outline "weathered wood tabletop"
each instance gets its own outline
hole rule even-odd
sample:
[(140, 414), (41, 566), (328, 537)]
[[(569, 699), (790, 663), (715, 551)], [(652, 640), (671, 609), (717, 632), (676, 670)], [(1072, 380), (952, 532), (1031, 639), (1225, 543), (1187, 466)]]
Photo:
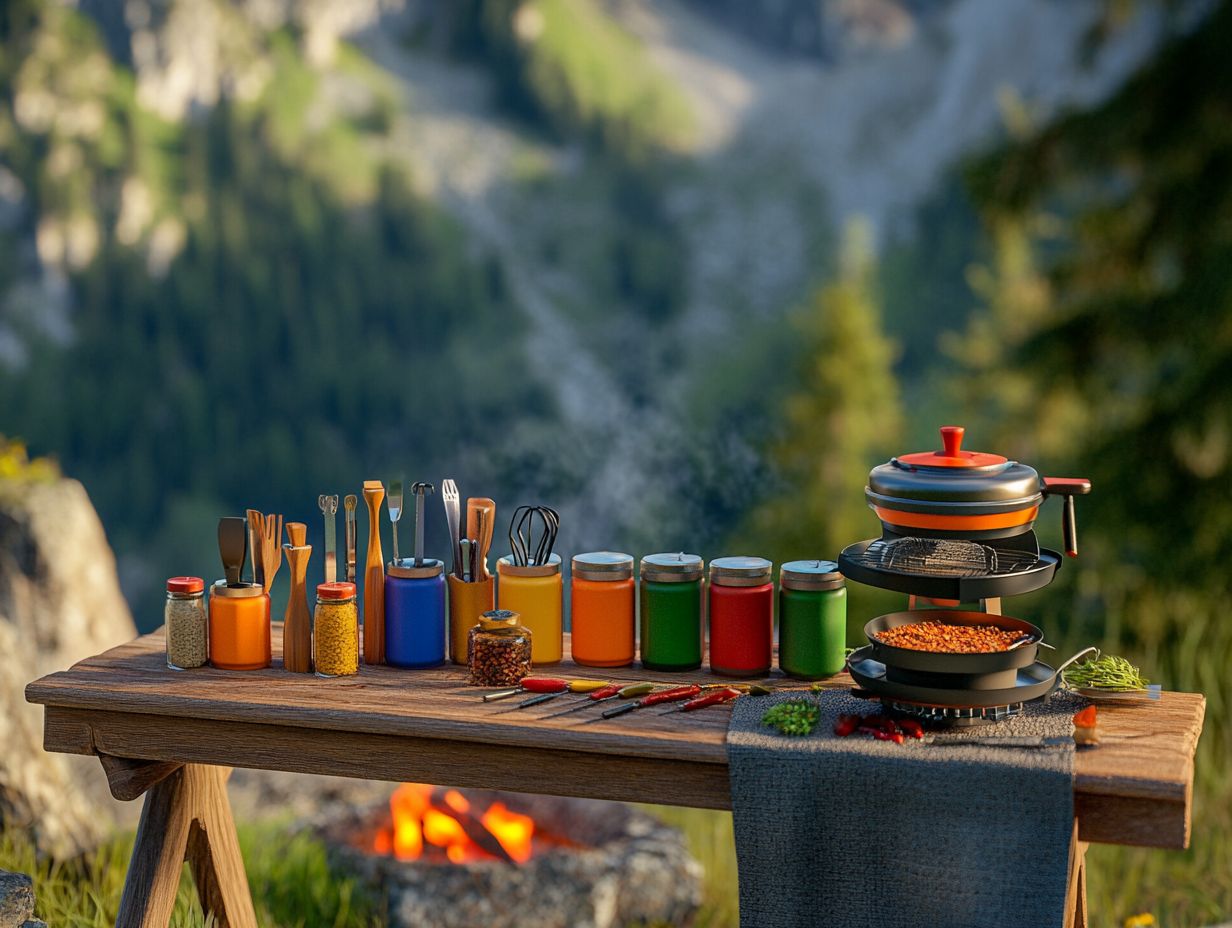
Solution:
[[(666, 716), (657, 709), (640, 710), (610, 721), (594, 721), (597, 711), (581, 711), (559, 719), (543, 719), (580, 697), (564, 696), (527, 710), (509, 712), (512, 702), (482, 704), (477, 690), (464, 685), (464, 669), (452, 665), (416, 671), (364, 666), (358, 676), (330, 680), (284, 672), (277, 657), (273, 668), (251, 673), (207, 669), (179, 672), (166, 668), (163, 635), (158, 631), (28, 685), (27, 698), (46, 707), (45, 744), (47, 750), (131, 759), (261, 768), (399, 781), (404, 780), (724, 809), (730, 807), (725, 741), (729, 708)], [(1157, 704), (1100, 709), (1102, 745), (1078, 752), (1075, 764), (1075, 805), (1082, 840), (1180, 849), (1188, 844), (1194, 753), (1205, 710), (1201, 695), (1167, 692)], [(709, 673), (663, 674), (632, 668), (603, 671), (566, 662), (541, 671), (554, 675), (612, 679), (717, 682)], [(281, 626), (275, 626), (274, 654), (280, 654)], [(826, 685), (851, 686), (841, 674)]]

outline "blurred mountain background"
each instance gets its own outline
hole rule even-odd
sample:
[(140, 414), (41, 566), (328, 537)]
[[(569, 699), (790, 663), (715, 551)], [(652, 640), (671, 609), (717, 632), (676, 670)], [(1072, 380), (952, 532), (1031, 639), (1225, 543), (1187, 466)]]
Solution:
[[(1089, 475), (1096, 489), (1078, 504), (1083, 553), (1049, 590), (1006, 606), (1066, 646), (1093, 643), (1130, 657), (1155, 681), (1208, 694), (1210, 715), (1201, 748), (1194, 849), (1184, 855), (1095, 848), (1091, 893), (1098, 925), (1145, 908), (1166, 913), (1169, 927), (1232, 918), (1232, 739), (1228, 738), (1232, 499), (1232, 4), (1130, 0), (617, 0), (125, 0), (11, 0), (0, 8), (0, 428), (84, 483), (103, 520), (139, 628), (158, 625), (165, 576), (217, 576), (216, 518), (252, 507), (306, 522), (320, 546), (317, 494), (357, 492), (363, 478), (457, 479), (464, 495), (492, 495), (505, 513), (521, 502), (549, 502), (563, 513), (559, 550), (758, 552), (777, 560), (827, 556), (879, 530), (861, 495), (868, 467), (894, 453), (934, 447), (939, 424), (965, 423), (968, 447), (1013, 455), (1052, 475)], [(896, 600), (853, 590), (852, 627)], [(446, 546), (439, 502), (430, 500), (429, 554)], [(1042, 540), (1057, 547), (1060, 515), (1045, 507)]]

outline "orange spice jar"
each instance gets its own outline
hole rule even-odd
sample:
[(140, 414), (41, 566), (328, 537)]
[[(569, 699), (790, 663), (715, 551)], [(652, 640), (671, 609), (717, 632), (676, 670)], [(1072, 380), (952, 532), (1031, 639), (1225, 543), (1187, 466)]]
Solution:
[(575, 555), (572, 560), (571, 585), (572, 617), (572, 657), (578, 664), (597, 667), (618, 667), (632, 665), (635, 655), (635, 589), (633, 577), (633, 557), (627, 554), (603, 551)]
[(229, 586), (225, 580), (217, 580), (210, 590), (210, 616), (209, 620), (210, 662), (213, 667), (231, 670), (253, 670), (271, 666), (271, 650), (270, 598), (261, 585), (246, 583)]

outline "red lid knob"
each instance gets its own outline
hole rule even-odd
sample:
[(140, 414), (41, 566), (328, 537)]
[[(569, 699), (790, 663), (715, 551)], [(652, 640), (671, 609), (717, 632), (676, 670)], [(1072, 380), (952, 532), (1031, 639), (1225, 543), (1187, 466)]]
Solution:
[(958, 426), (942, 426), (940, 430), (943, 447), (942, 453), (945, 457), (956, 458), (960, 456), (961, 446), (965, 431), (964, 427)]
[(316, 589), (318, 599), (327, 600), (342, 600), (356, 597), (356, 583), (340, 581), (319, 584)]
[(203, 579), (198, 577), (181, 576), (167, 579), (166, 590), (170, 592), (185, 594), (203, 592), (204, 588), (204, 583)]

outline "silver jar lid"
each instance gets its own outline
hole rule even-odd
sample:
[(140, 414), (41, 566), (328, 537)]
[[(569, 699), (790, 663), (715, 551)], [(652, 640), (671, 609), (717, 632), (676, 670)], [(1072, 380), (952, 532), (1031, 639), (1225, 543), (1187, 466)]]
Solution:
[(658, 553), (644, 556), (640, 562), (640, 579), (662, 582), (691, 582), (699, 580), (702, 576), (704, 563), (700, 555), (681, 553)]
[(417, 567), (413, 558), (403, 558), (397, 561), (391, 561), (387, 564), (386, 571), (387, 576), (410, 579), (420, 579), (436, 577), (444, 573), (444, 565), (442, 560), (426, 558)]
[(780, 585), (786, 589), (821, 591), (844, 588), (845, 581), (835, 562), (826, 560), (799, 560), (782, 564), (780, 570)]
[(592, 581), (622, 581), (632, 578), (634, 561), (631, 555), (617, 552), (599, 551), (575, 555), (571, 560), (572, 575), (577, 578)]
[(212, 595), (230, 598), (247, 598), (256, 597), (264, 594), (264, 589), (261, 584), (243, 583), (233, 586), (229, 586), (225, 579), (219, 579), (212, 585)]
[(497, 563), (498, 574), (502, 576), (527, 577), (544, 577), (556, 575), (561, 572), (562, 559), (558, 554), (553, 553), (550, 557), (548, 563), (522, 566), (513, 564), (512, 555), (507, 555), (499, 559)]
[(712, 584), (724, 586), (759, 586), (771, 581), (773, 565), (769, 560), (754, 556), (732, 556), (714, 559), (710, 562), (709, 579)]

